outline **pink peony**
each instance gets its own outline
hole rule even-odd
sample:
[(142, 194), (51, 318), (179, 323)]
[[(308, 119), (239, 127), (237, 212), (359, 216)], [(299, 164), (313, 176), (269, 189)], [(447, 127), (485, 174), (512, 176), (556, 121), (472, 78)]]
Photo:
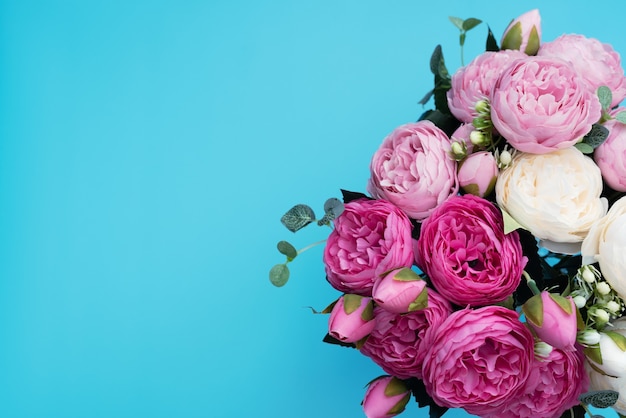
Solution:
[(362, 353), (370, 358), (386, 372), (403, 379), (413, 377), (422, 378), (422, 365), (424, 357), (432, 339), (433, 330), (452, 313), (450, 303), (433, 290), (429, 288), (428, 295), (428, 307), (423, 309), (404, 314), (397, 314), (389, 312), (379, 307), (375, 308), (376, 326), (367, 339), (361, 349)]
[(440, 204), (458, 191), (456, 172), (457, 163), (448, 155), (450, 151), (450, 141), (444, 132), (428, 120), (406, 124), (395, 129), (383, 142), (380, 148), (375, 152), (370, 165), (371, 176), (367, 188), (368, 192), (374, 197), (387, 200), (398, 206), (410, 217), (419, 221), (425, 218)]
[(344, 211), (334, 222), (335, 227), (329, 235), (323, 255), (327, 279), (332, 286), (339, 291), (367, 296), (371, 296), (372, 287), (381, 274), (397, 268), (413, 266), (412, 236), (412, 225), (409, 219), (399, 208), (384, 200), (359, 199), (346, 204)]
[(576, 341), (577, 331), (577, 309), (571, 297), (564, 297), (544, 291), (539, 294), (532, 297), (523, 305), (522, 309), (527, 319), (527, 323), (533, 330), (539, 339), (556, 348), (563, 350), (572, 350)]
[[(604, 126), (609, 129), (609, 135), (605, 141), (595, 150), (593, 158), (600, 169), (603, 178), (608, 185), (616, 191), (626, 192), (626, 125), (614, 119), (604, 122)], [(621, 107), (612, 112), (613, 115), (626, 110), (626, 108)]]
[(460, 165), (458, 171), (458, 178), (460, 187), (466, 192), (481, 197), (488, 196), (494, 189), (499, 171), (495, 157), (489, 152), (483, 151), (471, 154), (464, 159)]
[(590, 131), (592, 124), (598, 121), (601, 115), (601, 106), (594, 92), (590, 91), (586, 83), (568, 63), (557, 58), (545, 57), (529, 57), (517, 61), (505, 69), (495, 84), (491, 104), (491, 117), (495, 128), (512, 146), (521, 151), (536, 154), (541, 154), (560, 149), (571, 147)]
[(395, 416), (404, 411), (406, 405), (410, 398), (410, 391), (402, 381), (392, 376), (383, 376), (376, 379), (369, 384), (362, 403), (365, 414), (367, 418), (390, 418)]
[(358, 295), (347, 294), (340, 297), (333, 307), (329, 317), (329, 334), (333, 337), (343, 342), (350, 343), (356, 342), (364, 338), (373, 330), (375, 323), (373, 313), (373, 302), (371, 298)]
[(553, 349), (546, 359), (534, 359), (530, 374), (522, 391), (507, 403), (500, 412), (485, 416), (488, 418), (514, 417), (525, 418), (558, 418), (568, 409), (579, 404), (578, 397), (587, 391), (589, 384), (589, 379), (585, 370), (584, 357), (581, 350), (564, 351), (557, 349)]
[(507, 50), (508, 51), (490, 52), (486, 52), (478, 56), (466, 66), (462, 67), (453, 74), (451, 82), (451, 88), (447, 93), (448, 104), (451, 112), (457, 119), (465, 123), (471, 124), (473, 120), (478, 114), (475, 109), (476, 102), (487, 99), (490, 100), (493, 87), (496, 81), (504, 69), (512, 62), (518, 59), (525, 58), (527, 55), (519, 51)]
[(500, 306), (488, 306), (478, 309), (466, 309), (454, 312), (436, 329), (423, 364), (423, 380), (427, 391), (436, 403), (442, 406), (452, 408), (461, 407), (471, 414), (483, 416), (497, 412), (518, 396), (526, 381), (533, 365), (534, 349), (534, 342), (532, 334), (519, 320), (516, 312)]
[(523, 255), (518, 233), (514, 231), (504, 235), (504, 225), (501, 212), (490, 201), (471, 195), (465, 195), (452, 198), (440, 206), (423, 224), (417, 246), (416, 260), (419, 267), (426, 272), (437, 291), (453, 303), (463, 306), (481, 306), (502, 301), (512, 294), (520, 283), (522, 272), (527, 260)]
[(538, 56), (560, 58), (570, 63), (578, 74), (588, 83), (593, 95), (601, 85), (608, 86), (613, 94), (612, 107), (618, 105), (626, 96), (626, 78), (621, 63), (620, 55), (608, 44), (602, 43), (596, 39), (586, 37), (582, 35), (572, 34), (567, 34), (559, 37), (553, 41), (544, 43), (538, 52)]
[(373, 298), (377, 305), (388, 311), (396, 313), (404, 313), (424, 308), (427, 304), (428, 298), (428, 293), (426, 287), (426, 282), (420, 278), (420, 276), (409, 268), (401, 268), (393, 271), (383, 277), (375, 283), (372, 292)]
[(501, 40), (501, 49), (505, 50), (509, 49), (522, 51), (529, 55), (535, 55), (539, 49), (541, 38), (541, 18), (537, 8), (523, 14), (515, 19), (510, 23), (505, 31)]

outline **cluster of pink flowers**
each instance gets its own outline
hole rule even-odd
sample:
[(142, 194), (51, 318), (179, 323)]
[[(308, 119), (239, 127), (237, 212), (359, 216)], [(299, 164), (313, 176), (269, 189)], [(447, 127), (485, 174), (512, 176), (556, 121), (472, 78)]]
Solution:
[[(362, 407), (369, 418), (393, 417), (403, 411), (412, 393), (411, 382), (418, 379), (437, 406), (462, 409), (481, 417), (557, 417), (580, 402), (579, 397), (590, 389), (617, 388), (620, 398), (616, 410), (626, 403), (626, 327), (603, 331), (610, 321), (617, 323), (624, 310), (626, 258), (626, 197), (609, 203), (606, 192), (626, 193), (626, 119), (625, 109), (618, 106), (626, 96), (626, 80), (619, 56), (610, 45), (579, 35), (566, 35), (542, 44), (539, 11), (533, 10), (512, 21), (502, 37), (502, 50), (483, 53), (453, 74), (447, 96), (449, 111), (460, 124), (450, 135), (427, 119), (397, 127), (384, 140), (372, 158), (366, 196), (346, 202), (344, 212), (335, 219), (323, 256), (328, 283), (343, 294), (331, 307), (328, 335), (343, 343), (352, 344), (388, 374), (369, 384)], [(516, 228), (524, 229), (553, 254), (582, 254), (577, 294), (534, 289), (535, 294), (518, 307), (514, 295), (531, 278), (525, 270), (529, 261)], [(606, 139), (584, 155), (580, 145), (597, 126), (609, 131)], [(598, 269), (587, 266), (598, 262)]]

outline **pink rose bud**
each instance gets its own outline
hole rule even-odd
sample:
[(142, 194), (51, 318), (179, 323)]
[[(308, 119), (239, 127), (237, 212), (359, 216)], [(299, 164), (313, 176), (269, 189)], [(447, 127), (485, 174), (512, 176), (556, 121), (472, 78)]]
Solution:
[(564, 350), (572, 349), (576, 341), (577, 333), (578, 318), (577, 309), (571, 297), (564, 297), (544, 291), (537, 295), (533, 296), (523, 305), (522, 310), (525, 314), (528, 325), (534, 330), (539, 339), (559, 349)]
[(538, 10), (534, 9), (521, 15), (510, 23), (503, 35), (501, 42), (501, 50), (509, 49), (522, 51), (528, 55), (535, 55), (539, 49), (541, 37), (541, 18)]
[(375, 283), (373, 289), (373, 299), (378, 305), (387, 311), (400, 314), (426, 308), (428, 304), (428, 295), (426, 286), (426, 282), (421, 279), (419, 275), (409, 268), (402, 268), (393, 271), (386, 275)]
[(339, 298), (333, 307), (329, 319), (329, 334), (333, 337), (343, 342), (352, 343), (359, 341), (371, 333), (375, 325), (373, 310), (373, 302), (371, 298), (353, 294), (346, 294)]
[(489, 152), (483, 151), (469, 155), (460, 165), (458, 171), (458, 176), (459, 184), (465, 192), (472, 194), (479, 197), (484, 197), (490, 194), (494, 189), (499, 171), (495, 157)]
[(410, 398), (410, 394), (409, 390), (403, 382), (396, 377), (388, 376), (384, 376), (376, 379), (369, 384), (362, 403), (365, 414), (368, 418), (386, 418), (393, 417), (403, 412)]

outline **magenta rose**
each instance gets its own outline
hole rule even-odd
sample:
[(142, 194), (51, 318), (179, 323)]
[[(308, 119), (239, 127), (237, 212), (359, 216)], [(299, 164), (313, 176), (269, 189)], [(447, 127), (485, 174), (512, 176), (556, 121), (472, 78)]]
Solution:
[(589, 379), (584, 367), (584, 356), (580, 349), (565, 351), (554, 348), (547, 358), (533, 360), (529, 377), (521, 392), (507, 403), (498, 413), (486, 415), (486, 418), (516, 417), (523, 418), (558, 418), (568, 409), (580, 403), (578, 397), (587, 391), (589, 386)]
[(367, 418), (391, 418), (403, 412), (410, 398), (410, 391), (403, 381), (391, 376), (382, 376), (369, 383), (367, 390), (362, 403), (364, 412)]
[(462, 67), (453, 74), (451, 81), (451, 88), (447, 93), (447, 99), (450, 111), (457, 119), (465, 123), (471, 123), (478, 114), (475, 108), (477, 102), (485, 99), (490, 100), (493, 87), (497, 79), (505, 67), (515, 60), (527, 57), (527, 55), (519, 51), (513, 50), (504, 50), (497, 52), (485, 52), (478, 56), (466, 66)]
[(413, 266), (412, 236), (412, 225), (408, 217), (399, 208), (384, 200), (359, 199), (346, 204), (344, 212), (334, 220), (334, 228), (328, 238), (323, 256), (327, 279), (334, 288), (342, 292), (370, 296), (374, 283), (381, 274), (397, 268)]
[(560, 58), (570, 63), (578, 74), (588, 83), (591, 90), (595, 95), (597, 88), (603, 85), (608, 87), (613, 94), (611, 107), (618, 105), (626, 96), (626, 78), (621, 63), (620, 55), (609, 44), (601, 43), (599, 40), (576, 34), (565, 34), (550, 42), (542, 44), (537, 56)]
[(370, 166), (371, 176), (366, 190), (374, 197), (387, 200), (398, 206), (410, 217), (419, 221), (425, 218), (440, 204), (458, 191), (456, 172), (457, 164), (449, 155), (451, 147), (450, 140), (444, 132), (428, 120), (403, 125), (395, 129), (384, 141), (373, 157)]
[(421, 378), (422, 374), (422, 363), (432, 339), (433, 330), (451, 314), (452, 310), (449, 302), (433, 290), (429, 288), (428, 295), (428, 307), (405, 314), (396, 314), (379, 307), (374, 310), (376, 325), (362, 347), (360, 352), (369, 357), (387, 373), (403, 379), (412, 377)]
[(352, 294), (345, 294), (338, 299), (332, 309), (329, 318), (328, 326), (330, 335), (335, 338), (343, 342), (350, 343), (356, 342), (364, 338), (373, 330), (375, 323), (373, 313), (373, 302), (371, 298)]
[(519, 320), (516, 312), (500, 306), (489, 306), (477, 309), (466, 309), (454, 312), (437, 328), (423, 363), (423, 380), (427, 391), (436, 403), (444, 407), (465, 409), (468, 413), (483, 416), (497, 412), (516, 397), (523, 388), (533, 365), (534, 349), (534, 340), (532, 334)]
[(428, 275), (433, 285), (442, 296), (460, 306), (481, 306), (502, 301), (512, 294), (520, 283), (522, 272), (527, 260), (523, 255), (519, 235), (514, 231), (505, 235), (502, 215), (495, 205), (484, 199), (471, 195), (453, 197), (437, 208), (429, 218), (422, 224), (421, 233), (417, 243), (416, 263)]
[[(609, 134), (605, 141), (599, 146), (595, 150), (593, 158), (600, 169), (603, 178), (608, 185), (616, 191), (626, 192), (626, 125), (614, 119), (611, 119), (603, 124), (609, 130)], [(626, 110), (623, 106), (612, 112), (613, 115)]]
[(594, 92), (590, 91), (586, 83), (578, 74), (575, 69), (566, 62), (557, 58), (537, 56), (516, 61), (505, 69), (494, 85), (491, 104), (491, 117), (495, 128), (512, 146), (521, 151), (536, 154), (543, 154), (556, 150), (571, 147), (590, 131), (592, 124), (598, 121), (601, 115), (600, 103)]

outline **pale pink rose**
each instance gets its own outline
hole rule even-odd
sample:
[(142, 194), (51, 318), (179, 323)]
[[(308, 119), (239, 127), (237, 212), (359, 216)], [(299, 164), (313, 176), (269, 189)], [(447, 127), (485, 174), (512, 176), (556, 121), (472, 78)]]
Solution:
[(478, 56), (466, 66), (462, 67), (453, 74), (451, 82), (451, 88), (447, 93), (447, 98), (450, 111), (460, 121), (471, 124), (473, 120), (478, 114), (475, 108), (477, 102), (483, 100), (490, 100), (492, 91), (495, 83), (505, 67), (517, 59), (525, 58), (527, 55), (519, 51), (507, 50), (508, 51), (490, 52), (484, 52)]
[(572, 298), (553, 294), (543, 290), (539, 295), (532, 296), (524, 305), (522, 309), (526, 316), (527, 323), (533, 330), (540, 340), (556, 348), (563, 350), (572, 350), (576, 341), (577, 331), (577, 309)]
[(380, 275), (396, 268), (411, 267), (413, 263), (412, 238), (412, 225), (408, 217), (399, 208), (384, 200), (359, 199), (345, 204), (344, 212), (334, 220), (334, 227), (327, 240), (323, 256), (327, 279), (334, 288), (342, 292), (370, 296), (374, 283)]
[[(602, 176), (605, 181), (612, 189), (622, 192), (626, 192), (626, 125), (614, 119), (611, 119), (603, 124), (609, 131), (609, 135), (605, 141), (595, 150), (593, 158), (600, 169)], [(618, 113), (626, 110), (623, 106), (612, 112), (612, 116)]]
[(557, 58), (547, 57), (530, 57), (516, 61), (505, 69), (495, 84), (491, 104), (491, 117), (495, 128), (512, 146), (521, 151), (536, 154), (541, 154), (570, 147), (576, 143), (590, 131), (592, 124), (598, 121), (601, 115), (601, 106), (594, 92), (590, 91), (586, 83), (568, 63)]
[(433, 290), (429, 288), (428, 295), (428, 307), (405, 314), (396, 314), (379, 307), (375, 307), (376, 326), (367, 339), (361, 349), (362, 353), (369, 357), (387, 373), (403, 379), (412, 377), (421, 378), (423, 359), (431, 343), (433, 330), (437, 327), (453, 312), (449, 302)]
[(509, 24), (504, 33), (501, 40), (501, 49), (506, 50), (517, 50), (522, 51), (529, 55), (535, 55), (539, 49), (541, 38), (541, 19), (538, 9), (534, 9), (521, 15), (515, 19)]
[(471, 195), (453, 197), (439, 206), (427, 220), (423, 222), (417, 245), (416, 263), (426, 273), (439, 293), (455, 304), (462, 306), (480, 306), (500, 302), (512, 294), (520, 283), (522, 272), (527, 260), (523, 255), (519, 235), (514, 231), (505, 235), (502, 215), (495, 205), (484, 199)]
[(580, 349), (564, 351), (554, 348), (547, 358), (533, 359), (530, 375), (525, 384), (522, 392), (505, 404), (503, 409), (497, 413), (485, 416), (487, 418), (517, 417), (522, 418), (558, 418), (567, 410), (580, 403), (578, 397), (587, 391), (589, 386), (589, 379), (585, 370), (584, 357)]
[(613, 94), (611, 107), (618, 105), (626, 96), (626, 78), (621, 63), (620, 55), (608, 44), (602, 43), (596, 39), (576, 34), (565, 34), (550, 42), (542, 44), (537, 56), (554, 57), (562, 59), (570, 63), (581, 77), (588, 83), (593, 93), (601, 86), (607, 86)]
[(423, 308), (428, 299), (428, 292), (426, 288), (426, 282), (408, 268), (401, 268), (393, 271), (383, 277), (375, 283), (372, 292), (373, 298), (377, 305), (388, 311), (396, 313), (404, 313)]
[(484, 151), (471, 154), (464, 159), (459, 166), (458, 171), (458, 178), (460, 187), (466, 192), (480, 197), (484, 197), (490, 194), (494, 189), (499, 171), (495, 157), (489, 152)]
[(373, 313), (373, 302), (371, 298), (358, 295), (347, 294), (340, 297), (333, 307), (329, 317), (329, 334), (333, 337), (343, 342), (352, 343), (359, 341), (369, 334), (373, 330), (375, 323)]
[(415, 220), (422, 221), (440, 204), (458, 191), (458, 184), (456, 174), (457, 163), (449, 156), (450, 148), (450, 140), (445, 133), (431, 122), (426, 120), (415, 123), (405, 124), (395, 129), (384, 141), (373, 157), (370, 166), (371, 176), (366, 190), (374, 197), (387, 200), (396, 205)]
[(434, 336), (423, 363), (423, 381), (428, 393), (438, 405), (451, 408), (464, 408), (468, 413), (480, 416), (496, 413), (518, 396), (524, 386), (532, 368), (534, 353), (534, 340), (532, 334), (519, 320), (515, 311), (499, 306), (488, 306), (477, 309), (465, 309), (454, 312), (435, 330)]
[(376, 379), (369, 384), (362, 403), (364, 412), (367, 418), (390, 418), (395, 416), (404, 411), (406, 405), (410, 398), (410, 391), (402, 381), (392, 376), (383, 376)]

